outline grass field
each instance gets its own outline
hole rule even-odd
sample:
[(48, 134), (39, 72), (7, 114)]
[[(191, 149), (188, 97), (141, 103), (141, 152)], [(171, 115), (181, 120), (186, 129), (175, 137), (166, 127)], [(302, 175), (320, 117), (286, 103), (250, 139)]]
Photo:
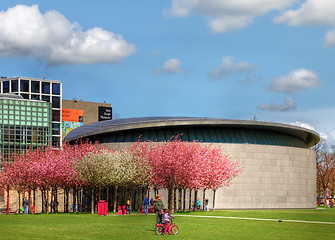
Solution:
[[(148, 216), (135, 214), (124, 216), (111, 215), (103, 216), (79, 213), (57, 214), (15, 215), (0, 215), (0, 239), (100, 239), (156, 239), (160, 238), (191, 239), (240, 239), (318, 239), (335, 239), (335, 209), (318, 208), (311, 210), (235, 210), (208, 212), (195, 212), (175, 214), (175, 222), (179, 227), (179, 231), (178, 235), (172, 236), (157, 236), (154, 231), (155, 219), (155, 215)], [(291, 220), (310, 221), (304, 222), (285, 221)], [(248, 219), (236, 219), (238, 218), (250, 218)], [(263, 221), (258, 219), (269, 219)]]

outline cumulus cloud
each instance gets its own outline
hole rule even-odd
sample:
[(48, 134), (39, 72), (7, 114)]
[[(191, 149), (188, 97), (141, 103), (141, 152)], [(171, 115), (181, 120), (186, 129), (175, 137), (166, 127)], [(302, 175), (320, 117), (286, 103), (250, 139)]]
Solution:
[(306, 0), (297, 10), (288, 10), (282, 13), (282, 15), (273, 19), (277, 23), (286, 23), (292, 26), (313, 25), (331, 25), (335, 24), (335, 16), (334, 12), (335, 6), (335, 1), (329, 0)]
[(223, 57), (222, 61), (217, 68), (216, 68), (210, 72), (210, 78), (214, 80), (219, 79), (226, 78), (236, 74), (244, 73), (248, 73), (251, 72), (257, 68), (257, 66), (251, 63), (245, 62), (234, 62), (232, 57), (228, 56), (224, 57)]
[(243, 28), (253, 23), (253, 19), (257, 17), (265, 14), (273, 10), (281, 10), (290, 5), (297, 0), (250, 0), (246, 1), (216, 0), (172, 0), (172, 5), (170, 9), (165, 9), (163, 13), (167, 16), (184, 17), (193, 14), (203, 16), (207, 21), (212, 31), (216, 33), (224, 33), (233, 30)]
[(72, 23), (57, 11), (49, 11), (43, 14), (39, 10), (38, 5), (29, 6), (23, 5), (18, 5), (0, 13), (0, 30), (1, 34), (0, 41), (0, 57), (25, 56), (34, 56), (39, 59), (46, 59), (47, 63), (51, 65), (64, 64), (88, 64), (102, 62), (120, 62), (126, 57), (134, 53), (136, 49), (134, 45), (130, 44), (124, 40), (122, 36), (102, 29), (97, 27), (83, 31), (81, 27), (76, 23)]
[(290, 125), (298, 126), (301, 127), (315, 131), (316, 131), (315, 127), (310, 124), (305, 122), (298, 121), (296, 122), (290, 123)]
[(278, 104), (271, 102), (270, 104), (264, 103), (258, 106), (257, 108), (261, 110), (272, 111), (280, 111), (282, 112), (287, 111), (291, 111), (296, 109), (296, 105), (295, 101), (291, 98), (290, 97), (286, 97), (285, 102), (284, 104)]
[(160, 68), (154, 70), (153, 72), (160, 75), (163, 74), (184, 74), (188, 73), (187, 70), (181, 67), (182, 63), (179, 59), (175, 58), (173, 58), (164, 62), (163, 66)]
[(304, 69), (297, 69), (297, 70), (289, 72), (287, 75), (276, 78), (268, 87), (269, 90), (277, 92), (283, 92), (292, 93), (315, 87), (319, 85), (321, 81), (316, 73), (310, 70)]

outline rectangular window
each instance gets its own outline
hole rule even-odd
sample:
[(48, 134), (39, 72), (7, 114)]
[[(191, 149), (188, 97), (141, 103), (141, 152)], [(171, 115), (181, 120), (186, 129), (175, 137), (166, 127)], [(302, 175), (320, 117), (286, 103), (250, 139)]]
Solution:
[(29, 94), (21, 94), (23, 93), (19, 94), (25, 99), (29, 99)]
[(52, 83), (52, 94), (55, 95), (60, 95), (60, 83)]
[(40, 100), (40, 95), (31, 94), (31, 99), (34, 100)]
[(60, 97), (52, 97), (52, 108), (60, 108)]
[(3, 93), (9, 93), (10, 92), (9, 89), (9, 81), (3, 81)]
[(48, 102), (50, 102), (50, 96), (42, 95), (42, 100)]
[(20, 92), (29, 92), (29, 80), (21, 80), (20, 83)]
[(11, 92), (18, 92), (18, 80), (11, 80)]
[(52, 118), (52, 121), (60, 121), (60, 110), (52, 110), (52, 116), (53, 114)]
[(50, 94), (50, 82), (42, 82), (42, 93), (46, 94)]
[(34, 93), (40, 93), (40, 82), (38, 81), (31, 81), (31, 92)]

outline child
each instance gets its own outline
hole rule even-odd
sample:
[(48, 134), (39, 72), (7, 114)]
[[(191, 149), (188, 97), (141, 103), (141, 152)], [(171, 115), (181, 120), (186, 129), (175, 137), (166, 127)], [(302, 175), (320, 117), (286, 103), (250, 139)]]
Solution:
[(163, 217), (165, 225), (165, 229), (164, 234), (168, 233), (167, 232), (167, 230), (169, 234), (171, 234), (170, 231), (169, 227), (170, 219), (174, 218), (174, 217), (170, 215), (170, 213), (169, 209), (164, 209), (164, 213)]

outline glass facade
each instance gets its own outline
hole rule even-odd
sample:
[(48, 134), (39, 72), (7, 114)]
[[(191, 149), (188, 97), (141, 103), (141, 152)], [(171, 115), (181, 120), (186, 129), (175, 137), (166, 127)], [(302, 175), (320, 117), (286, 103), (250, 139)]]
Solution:
[(4, 97), (0, 97), (0, 151), (4, 158), (5, 159), (9, 159), (13, 153), (24, 153), (29, 147), (36, 148), (43, 146), (47, 146), (51, 141), (52, 128), (51, 115), (51, 104), (46, 102), (20, 99), (13, 99)]
[[(1, 88), (0, 94), (5, 93), (13, 93), (21, 96), (25, 99), (41, 101), (45, 101), (52, 104), (52, 130), (52, 145), (57, 146), (61, 146), (62, 133), (59, 129), (61, 128), (61, 120), (62, 98), (62, 85), (60, 81), (55, 81), (42, 79), (28, 78), (17, 77), (13, 78), (4, 78), (0, 80), (0, 84)], [(29, 118), (38, 119), (38, 116), (27, 116)], [(14, 119), (6, 119), (9, 120), (16, 120)]]
[(272, 145), (281, 146), (286, 146), (304, 148), (308, 148), (305, 142), (300, 138), (290, 135), (278, 132), (243, 128), (219, 127), (193, 127), (183, 127), (149, 128), (116, 132), (111, 132), (106, 134), (87, 137), (90, 141), (104, 143), (129, 142), (136, 142), (141, 137), (142, 140), (150, 140), (155, 142), (159, 142), (171, 139), (171, 137), (179, 135), (181, 140), (190, 142), (195, 141), (210, 143), (223, 143), (246, 144)]

